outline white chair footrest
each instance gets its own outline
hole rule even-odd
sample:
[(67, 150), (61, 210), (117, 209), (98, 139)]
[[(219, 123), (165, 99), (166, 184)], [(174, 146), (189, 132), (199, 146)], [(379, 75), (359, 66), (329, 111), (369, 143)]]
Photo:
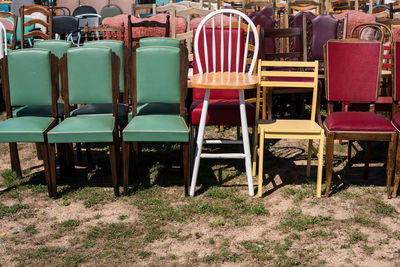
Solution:
[(199, 156), (202, 158), (218, 158), (235, 159), (243, 159), (247, 156), (243, 153), (203, 153)]
[(208, 140), (203, 140), (203, 144), (243, 144), (243, 141), (241, 140), (214, 140), (210, 139)]

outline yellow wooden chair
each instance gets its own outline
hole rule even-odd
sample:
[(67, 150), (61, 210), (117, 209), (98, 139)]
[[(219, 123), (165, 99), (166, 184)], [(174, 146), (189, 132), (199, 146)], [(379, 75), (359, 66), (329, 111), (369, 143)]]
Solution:
[[(259, 60), (258, 67), (258, 74), (260, 83), (257, 89), (256, 114), (256, 131), (254, 135), (253, 168), (253, 176), (256, 176), (256, 165), (257, 155), (259, 156), (258, 185), (258, 196), (262, 197), (263, 170), (264, 138), (277, 139), (308, 139), (307, 177), (310, 177), (310, 168), (312, 152), (316, 152), (313, 146), (313, 140), (319, 140), (317, 182), (317, 188), (316, 193), (317, 197), (321, 196), (324, 139), (324, 130), (315, 122), (317, 106), (318, 84), (318, 61), (310, 62), (288, 61), (265, 61)], [(260, 94), (260, 87), (276, 87), (280, 88), (284, 87), (293, 88), (312, 88), (312, 105), (311, 116), (309, 120), (290, 120), (286, 119), (270, 120), (258, 120), (259, 116)], [(258, 136), (257, 131), (259, 134), (259, 148), (257, 142)], [(307, 69), (307, 71), (302, 70)]]

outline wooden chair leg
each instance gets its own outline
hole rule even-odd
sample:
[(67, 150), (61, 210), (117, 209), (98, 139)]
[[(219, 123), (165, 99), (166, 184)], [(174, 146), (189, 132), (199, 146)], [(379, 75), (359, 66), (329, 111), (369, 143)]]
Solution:
[(73, 172), (75, 169), (75, 161), (74, 156), (73, 145), (72, 143), (69, 143), (65, 144), (66, 161), (66, 165), (67, 169), (69, 172)]
[[(262, 97), (263, 98), (262, 101), (262, 119), (264, 120), (266, 119), (267, 107), (267, 89), (268, 88), (264, 87), (261, 89), (263, 90)], [(268, 114), (270, 114), (269, 112)]]
[[(393, 172), (395, 165), (395, 161), (397, 142), (398, 136), (397, 134), (393, 134), (390, 141), (388, 150), (387, 167), (387, 192), (388, 198), (395, 197), (396, 197), (396, 193), (393, 189), (393, 194), (391, 191), (392, 180)], [(396, 181), (395, 179), (395, 183), (396, 185)], [(396, 190), (397, 192), (397, 187)]]
[(128, 195), (128, 182), (129, 176), (130, 158), (130, 150), (131, 146), (130, 143), (122, 142), (122, 152), (123, 170), (123, 193), (125, 196)]
[(50, 182), (52, 189), (51, 188), (53, 198), (57, 198), (57, 194), (56, 175), (56, 148), (55, 144), (48, 144), (48, 152), (49, 162), (50, 178)]
[(18, 152), (17, 143), (9, 143), (10, 154), (11, 162), (11, 167), (13, 171), (15, 171), (18, 177), (23, 178), (22, 173), (19, 157)]
[(370, 157), (370, 141), (367, 141), (366, 145), (365, 154), (365, 158), (364, 175), (364, 179), (367, 180), (368, 178), (369, 167)]
[(189, 157), (190, 157), (189, 150), (189, 144), (187, 143), (181, 143), (181, 145), (183, 148), (182, 152), (183, 162), (183, 170), (184, 184), (185, 196), (189, 196)]
[(77, 160), (78, 162), (82, 162), (82, 148), (81, 143), (76, 143), (77, 155)]
[[(352, 144), (352, 140), (348, 140), (348, 145), (347, 156), (347, 160), (350, 161), (351, 159)], [(342, 141), (341, 139), (340, 142)]]
[(254, 127), (253, 140), (253, 155), (252, 160), (253, 158), (252, 171), (252, 176), (256, 176), (257, 166), (258, 147), (258, 127), (256, 126)]
[(260, 134), (259, 149), (259, 158), (258, 177), (258, 196), (261, 197), (262, 197), (262, 193), (263, 175), (264, 177), (263, 170), (263, 164), (264, 146), (264, 130), (261, 130)]
[[(394, 185), (392, 193), (392, 197), (396, 197), (398, 188), (399, 187), (400, 177), (400, 146), (399, 148), (400, 142), (400, 138), (398, 138), (397, 145), (396, 157), (395, 162), (396, 169), (395, 170), (395, 174)], [(390, 146), (389, 144), (389, 148), (390, 150)], [(388, 159), (389, 161), (389, 158)], [(389, 163), (388, 164), (389, 166)]]
[(50, 170), (49, 161), (48, 151), (47, 144), (41, 143), (36, 143), (39, 145), (39, 149), (42, 151), (43, 161), (44, 168), (45, 174), (46, 183), (48, 187), (48, 193), (50, 198), (53, 197), (52, 187), (51, 180)]
[(66, 165), (67, 160), (66, 157), (65, 144), (61, 143), (57, 144), (56, 143), (56, 147), (59, 164), (60, 168), (60, 172), (62, 173), (66, 173), (67, 169)]
[(308, 149), (307, 164), (306, 175), (308, 179), (310, 177), (311, 165), (312, 149), (313, 141), (314, 140), (310, 139), (308, 141)]
[(115, 142), (110, 145), (110, 161), (113, 187), (114, 187), (114, 193), (117, 198), (119, 195), (118, 177), (117, 164), (117, 150), (118, 144)]
[(35, 143), (37, 154), (38, 161), (39, 160), (43, 160), (42, 150), (41, 146), (42, 147), (40, 143)]
[(91, 151), (91, 147), (90, 143), (85, 143), (86, 149), (86, 154), (88, 162), (91, 163), (93, 162)]
[(319, 199), (321, 197), (322, 185), (322, 177), (323, 165), (324, 147), (324, 141), (325, 137), (323, 132), (322, 131), (319, 143), (318, 154), (318, 160), (317, 179), (317, 184), (316, 195)]
[(330, 192), (330, 188), (332, 179), (333, 166), (334, 148), (334, 134), (330, 133), (327, 133), (326, 146), (326, 154), (325, 152), (326, 158), (326, 187), (325, 196), (328, 197)]
[(133, 173), (136, 180), (138, 179), (139, 175), (139, 152), (140, 144), (137, 142), (133, 142), (135, 143), (132, 143), (133, 168)]
[(305, 95), (306, 94), (302, 93), (301, 92), (299, 100), (300, 106), (300, 118), (304, 118), (305, 106)]
[(271, 120), (272, 118), (272, 89), (268, 89), (270, 90), (267, 90), (267, 100), (268, 116), (268, 120)]

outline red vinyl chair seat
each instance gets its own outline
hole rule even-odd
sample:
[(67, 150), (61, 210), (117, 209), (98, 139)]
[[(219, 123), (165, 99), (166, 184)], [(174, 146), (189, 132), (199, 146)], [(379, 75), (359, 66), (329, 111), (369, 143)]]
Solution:
[(400, 131), (400, 113), (396, 113), (392, 118), (392, 122), (393, 126), (398, 130), (396, 131)]
[(396, 131), (392, 124), (384, 117), (378, 114), (373, 113), (369, 112), (355, 112), (352, 111), (348, 112), (335, 112), (327, 116), (327, 117), (324, 123), (325, 126), (328, 131), (337, 132), (394, 132)]
[[(206, 125), (218, 125), (237, 126), (241, 126), (239, 103), (239, 99), (210, 99), (209, 102), (206, 123)], [(203, 103), (202, 99), (197, 101), (193, 102), (190, 108), (191, 112), (191, 125), (199, 125)], [(249, 126), (255, 126), (255, 106), (249, 103), (246, 103), (246, 110), (247, 122)]]

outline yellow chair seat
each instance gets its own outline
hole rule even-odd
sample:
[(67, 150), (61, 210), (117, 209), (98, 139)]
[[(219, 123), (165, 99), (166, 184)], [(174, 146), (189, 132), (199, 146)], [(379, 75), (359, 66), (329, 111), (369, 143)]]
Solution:
[(320, 134), (323, 130), (316, 122), (308, 120), (259, 120), (259, 133), (262, 129), (267, 134), (273, 133), (304, 134)]

